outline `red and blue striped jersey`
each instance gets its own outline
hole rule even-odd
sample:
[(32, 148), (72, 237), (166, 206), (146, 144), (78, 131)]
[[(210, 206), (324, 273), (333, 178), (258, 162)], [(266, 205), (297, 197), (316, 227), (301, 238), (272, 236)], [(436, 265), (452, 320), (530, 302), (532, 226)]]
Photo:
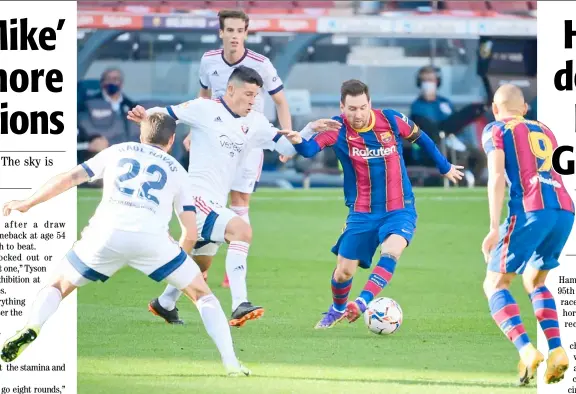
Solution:
[(554, 169), (552, 165), (552, 156), (558, 145), (555, 136), (549, 128), (537, 121), (528, 120), (522, 117), (511, 117), (500, 121), (492, 122), (485, 127), (482, 137), (483, 147), (487, 155), (495, 149), (503, 150), (505, 157), (505, 168), (509, 189), (510, 200), (508, 204), (511, 215), (523, 212), (528, 212), (546, 209), (560, 209), (574, 212), (574, 204), (564, 185), (561, 177)]
[(342, 166), (344, 181), (344, 188), (345, 204), (354, 212), (366, 213), (379, 212), (386, 212), (395, 210), (414, 207), (414, 195), (402, 154), (403, 138), (413, 142), (420, 137), (421, 131), (414, 123), (401, 113), (393, 110), (372, 110), (370, 125), (362, 130), (355, 130), (342, 114), (333, 118), (343, 124), (339, 131), (329, 131), (318, 134), (314, 138), (321, 150), (328, 146), (332, 146)]

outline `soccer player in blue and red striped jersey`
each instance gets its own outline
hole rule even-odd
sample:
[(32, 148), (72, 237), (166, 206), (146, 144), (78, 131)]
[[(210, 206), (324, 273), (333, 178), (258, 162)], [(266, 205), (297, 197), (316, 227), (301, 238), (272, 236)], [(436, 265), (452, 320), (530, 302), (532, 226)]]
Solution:
[[(554, 383), (563, 379), (564, 372), (568, 367), (568, 358), (561, 344), (557, 312), (554, 298), (544, 283), (549, 271), (559, 266), (558, 259), (574, 224), (574, 204), (564, 185), (560, 175), (552, 168), (552, 156), (557, 144), (554, 134), (542, 123), (525, 119), (527, 108), (521, 89), (513, 85), (502, 85), (494, 95), (492, 109), (496, 120), (485, 127), (482, 140), (488, 158), (489, 176), (488, 192), (490, 219), (490, 230), (483, 242), (482, 249), (488, 266), (484, 287), (493, 319), (519, 352), (519, 383), (526, 386), (534, 377), (538, 366), (545, 358), (531, 343), (521, 319), (518, 306), (509, 290), (512, 281), (517, 274), (523, 275), (523, 284), (530, 297), (536, 317), (547, 339), (549, 350), (545, 382)], [(506, 221), (500, 226), (501, 214), (505, 196), (506, 179), (508, 179), (510, 199), (508, 204), (509, 212)]]
[[(402, 154), (403, 140), (418, 144), (433, 157), (440, 172), (454, 183), (462, 179), (461, 167), (451, 165), (428, 136), (403, 114), (393, 110), (372, 110), (368, 86), (357, 80), (350, 80), (343, 83), (341, 90), (341, 115), (333, 118), (342, 126), (338, 129), (321, 132), (311, 139), (306, 141), (298, 132), (281, 132), (294, 144), (296, 151), (306, 157), (312, 157), (326, 147), (332, 146), (343, 168), (345, 204), (350, 208), (345, 229), (331, 251), (339, 257), (331, 279), (333, 302), (323, 319), (315, 326), (319, 329), (330, 328), (346, 317), (351, 323), (360, 317), (368, 305), (390, 282), (401, 254), (411, 241), (415, 231), (417, 218), (414, 195)], [(381, 256), (359, 297), (354, 302), (347, 302), (353, 278), (358, 266), (369, 270), (374, 254), (381, 244)]]

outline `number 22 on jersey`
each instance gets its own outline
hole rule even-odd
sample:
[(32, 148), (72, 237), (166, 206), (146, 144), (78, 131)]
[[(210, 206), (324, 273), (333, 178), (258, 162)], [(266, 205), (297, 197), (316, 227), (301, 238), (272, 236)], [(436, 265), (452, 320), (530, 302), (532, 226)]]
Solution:
[[(154, 176), (157, 180), (153, 181), (145, 180), (141, 183), (137, 193), (138, 198), (144, 199), (153, 203), (159, 206), (159, 201), (156, 196), (152, 195), (149, 191), (154, 190), (162, 190), (166, 184), (167, 178), (167, 174), (162, 168), (157, 165), (153, 164), (144, 169), (144, 173), (150, 176)], [(122, 185), (125, 184), (124, 183), (141, 175), (141, 165), (139, 161), (129, 158), (123, 158), (118, 162), (117, 167), (125, 170), (126, 171), (117, 176), (115, 184), (118, 190), (122, 193), (129, 196), (133, 196), (136, 190)]]

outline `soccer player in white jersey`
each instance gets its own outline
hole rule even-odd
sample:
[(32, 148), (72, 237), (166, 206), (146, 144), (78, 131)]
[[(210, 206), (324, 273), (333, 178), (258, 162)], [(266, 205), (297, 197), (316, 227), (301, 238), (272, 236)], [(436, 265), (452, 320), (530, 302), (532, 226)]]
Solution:
[[(231, 75), (224, 96), (215, 100), (199, 98), (174, 106), (152, 108), (147, 111), (139, 106), (128, 113), (128, 119), (139, 122), (151, 113), (161, 112), (169, 114), (176, 120), (191, 126), (190, 135), (191, 140), (189, 174), (194, 189), (193, 194), (197, 206), (198, 242), (194, 250), (194, 259), (204, 273), (208, 269), (219, 245), (225, 242), (229, 244), (226, 259), (226, 271), (229, 277), (232, 300), (231, 326), (241, 327), (249, 320), (260, 319), (265, 309), (248, 301), (246, 281), (247, 257), (252, 237), (252, 231), (248, 222), (226, 207), (227, 198), (236, 172), (245, 154), (254, 148), (275, 150), (284, 155), (291, 156), (296, 154), (292, 144), (278, 133), (261, 112), (251, 110), (263, 83), (262, 78), (255, 70), (244, 66), (238, 66)], [(176, 288), (169, 285), (161, 296), (151, 301), (149, 305), (149, 310), (172, 324), (182, 324), (175, 304), (182, 293)], [(307, 127), (319, 131), (328, 126), (339, 127), (339, 123), (331, 120), (319, 120)]]
[[(133, 267), (157, 282), (166, 281), (182, 291), (196, 304), (208, 333), (216, 344), (225, 367), (230, 375), (249, 375), (250, 371), (240, 364), (236, 357), (228, 322), (219, 302), (205, 282), (199, 268), (188, 255), (196, 242), (196, 209), (191, 182), (185, 169), (168, 153), (175, 139), (176, 122), (168, 116), (156, 113), (141, 124), (141, 143), (130, 142), (114, 145), (66, 173), (55, 176), (27, 200), (7, 202), (2, 209), (5, 217), (13, 211), (26, 212), (38, 204), (45, 202), (84, 182), (103, 179), (102, 199), (81, 238), (67, 254), (58, 267), (55, 279), (39, 293), (32, 307), (27, 325), (3, 345), (1, 359), (11, 363), (37, 338), (43, 325), (57, 310), (62, 300), (77, 288), (96, 281), (106, 281), (125, 265)], [(168, 232), (173, 210), (177, 213), (182, 229), (180, 245), (170, 237)]]
[[(248, 35), (249, 17), (242, 10), (223, 10), (218, 13), (219, 21), (219, 35), (222, 40), (223, 48), (205, 52), (201, 59), (199, 70), (200, 89), (199, 96), (206, 98), (216, 98), (221, 96), (225, 93), (228, 79), (235, 67), (242, 65), (255, 69), (263, 78), (263, 89), (270, 95), (275, 104), (279, 122), (282, 129), (292, 130), (292, 124), (290, 110), (284, 90), (283, 82), (269, 59), (265, 56), (246, 48), (245, 41)], [(250, 196), (254, 192), (259, 181), (263, 166), (264, 154), (262, 149), (252, 149), (246, 156), (244, 163), (237, 171), (230, 191), (230, 208), (249, 223), (249, 210)], [(264, 97), (261, 93), (257, 98), (252, 109), (264, 113)], [(225, 275), (222, 285), (228, 287), (228, 279)], [(188, 146), (189, 140), (185, 140), (185, 145)]]

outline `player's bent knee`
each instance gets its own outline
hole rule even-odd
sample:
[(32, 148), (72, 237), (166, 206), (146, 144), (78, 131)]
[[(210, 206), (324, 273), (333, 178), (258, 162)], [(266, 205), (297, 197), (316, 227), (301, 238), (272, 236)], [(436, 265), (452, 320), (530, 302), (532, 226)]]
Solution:
[(391, 234), (381, 245), (381, 255), (387, 254), (393, 256), (397, 260), (399, 259), (406, 247), (407, 247), (408, 243), (405, 238), (399, 235), (395, 234)]
[(194, 261), (197, 264), (201, 271), (201, 272), (205, 272), (209, 269), (211, 265), (213, 260), (213, 256), (200, 255), (196, 255), (192, 257)]
[(252, 239), (252, 229), (250, 225), (244, 220), (240, 217), (234, 217), (230, 221), (226, 227), (225, 237), (228, 242), (236, 241), (240, 241), (248, 243), (251, 243)]
[(523, 285), (526, 291), (530, 294), (534, 292), (538, 288), (544, 286), (549, 272), (548, 270), (539, 270), (532, 266), (528, 265), (524, 272), (522, 276)]
[(248, 207), (249, 206), (250, 198), (250, 194), (237, 191), (231, 191), (230, 195), (231, 203), (232, 206), (244, 207)]
[(53, 281), (50, 286), (55, 288), (59, 290), (63, 298), (67, 297), (70, 294), (77, 288), (72, 282), (67, 279), (63, 277), (60, 277)]
[(199, 299), (205, 296), (212, 294), (212, 292), (201, 274), (198, 274), (193, 280), (190, 284), (180, 290), (189, 298), (195, 302)]
[(358, 264), (358, 260), (353, 260), (347, 259), (339, 255), (336, 269), (334, 273), (334, 279), (339, 282), (343, 282), (348, 280), (352, 278), (356, 271)]
[(489, 298), (496, 292), (503, 289), (509, 289), (511, 283), (514, 276), (514, 274), (506, 273), (488, 272), (485, 279), (483, 283), (483, 288), (486, 296)]

